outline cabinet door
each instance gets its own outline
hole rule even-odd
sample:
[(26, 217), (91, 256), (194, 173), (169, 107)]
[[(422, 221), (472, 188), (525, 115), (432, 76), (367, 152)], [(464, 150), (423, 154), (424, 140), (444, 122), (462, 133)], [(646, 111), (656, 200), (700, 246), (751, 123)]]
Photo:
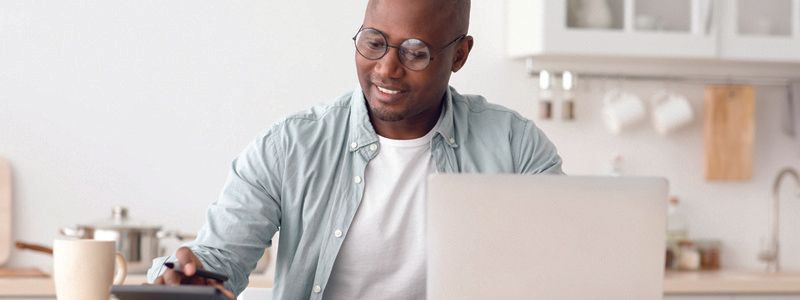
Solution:
[(713, 27), (713, 0), (609, 0), (605, 1), (583, 0), (509, 0), (507, 4), (508, 18), (508, 52), (512, 57), (562, 55), (669, 58), (716, 58), (717, 35)]
[(718, 1), (722, 9), (722, 15), (720, 57), (726, 59), (757, 61), (792, 62), (800, 62), (800, 0), (730, 0), (726, 1)]

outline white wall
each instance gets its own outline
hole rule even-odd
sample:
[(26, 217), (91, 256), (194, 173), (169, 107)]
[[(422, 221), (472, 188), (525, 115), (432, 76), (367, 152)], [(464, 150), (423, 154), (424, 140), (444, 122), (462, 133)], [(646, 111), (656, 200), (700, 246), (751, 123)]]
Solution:
[[(0, 1), (0, 154), (12, 160), (15, 174), (15, 234), (18, 239), (50, 245), (58, 228), (105, 218), (114, 204), (128, 205), (133, 217), (174, 229), (193, 232), (202, 224), (205, 206), (216, 198), (223, 183), (230, 160), (263, 129), (282, 116), (331, 99), (356, 86), (351, 37), (360, 24), (365, 0), (354, 3), (295, 1), (78, 1)], [(780, 134), (778, 117), (783, 107), (784, 91), (778, 88), (758, 89), (756, 166), (753, 180), (742, 183), (706, 183), (702, 176), (703, 137), (701, 121), (669, 138), (662, 138), (646, 127), (617, 137), (604, 132), (598, 117), (600, 95), (607, 82), (582, 82), (577, 105), (578, 122), (538, 122), (560, 148), (568, 174), (605, 174), (609, 159), (617, 152), (625, 157), (624, 171), (629, 175), (660, 175), (671, 179), (673, 191), (683, 199), (694, 237), (723, 239), (725, 265), (755, 269), (759, 237), (766, 231), (769, 192), (774, 174), (784, 165), (800, 166), (800, 146)], [(513, 108), (534, 119), (535, 115), (535, 82), (525, 75), (524, 63), (504, 58), (504, 1), (474, 1), (471, 32), (477, 41), (467, 66), (453, 77), (453, 85), (464, 93), (481, 93), (494, 102)], [(800, 200), (784, 201), (784, 264), (800, 271)], [(12, 254), (13, 266), (35, 265), (47, 268), (49, 261), (38, 254), (18, 251)], [(697, 111), (702, 110), (702, 86), (670, 84), (672, 88), (690, 97)], [(659, 83), (624, 83), (625, 87), (645, 95), (664, 85)]]

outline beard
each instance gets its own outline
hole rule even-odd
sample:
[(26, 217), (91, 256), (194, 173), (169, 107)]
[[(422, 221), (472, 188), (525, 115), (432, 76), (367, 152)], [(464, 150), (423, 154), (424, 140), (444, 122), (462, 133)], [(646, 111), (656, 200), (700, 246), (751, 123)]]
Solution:
[[(407, 117), (408, 111), (402, 111), (394, 110), (388, 107), (383, 106), (379, 101), (366, 99), (369, 115), (371, 118), (375, 118), (381, 121), (386, 122), (395, 122), (405, 120)], [(366, 94), (364, 98), (367, 98)]]
[(393, 111), (383, 108), (370, 106), (369, 109), (370, 116), (384, 122), (395, 122), (404, 120), (406, 116), (403, 112), (399, 112)]

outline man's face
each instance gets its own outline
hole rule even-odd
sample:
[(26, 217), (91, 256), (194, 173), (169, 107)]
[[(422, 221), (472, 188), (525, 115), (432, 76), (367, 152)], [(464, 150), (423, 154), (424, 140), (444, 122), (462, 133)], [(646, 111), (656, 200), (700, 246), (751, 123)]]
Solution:
[(368, 60), (356, 52), (356, 63), (359, 80), (370, 110), (371, 116), (385, 122), (425, 120), (428, 116), (439, 111), (441, 101), (448, 84), (453, 65), (453, 57), (459, 42), (442, 50), (445, 45), (464, 32), (456, 33), (441, 16), (437, 16), (436, 11), (426, 4), (427, 0), (421, 1), (381, 1), (367, 9), (363, 27), (377, 29), (385, 35), (389, 45), (398, 46), (406, 39), (413, 38), (421, 40), (428, 44), (433, 59), (424, 70), (416, 71), (409, 69), (402, 64), (398, 57), (398, 48), (389, 48), (389, 53), (377, 60)]

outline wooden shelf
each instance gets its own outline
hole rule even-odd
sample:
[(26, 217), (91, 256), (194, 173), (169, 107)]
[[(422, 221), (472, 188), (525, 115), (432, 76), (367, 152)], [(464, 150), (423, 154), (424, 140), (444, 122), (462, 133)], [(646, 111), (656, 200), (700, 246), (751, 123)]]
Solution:
[(727, 270), (711, 272), (667, 272), (664, 281), (664, 293), (668, 295), (697, 294), (790, 294), (800, 294), (800, 273), (784, 273), (770, 274), (763, 272), (741, 271), (732, 271)]

